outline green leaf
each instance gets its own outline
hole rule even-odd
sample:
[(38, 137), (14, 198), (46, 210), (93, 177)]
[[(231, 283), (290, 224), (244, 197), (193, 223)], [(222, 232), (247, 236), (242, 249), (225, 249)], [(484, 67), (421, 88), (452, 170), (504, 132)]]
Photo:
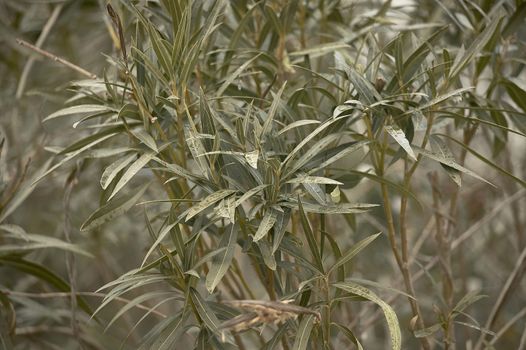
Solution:
[(293, 179), (287, 181), (287, 183), (300, 184), (306, 183), (317, 184), (329, 184), (338, 185), (342, 185), (344, 184), (340, 182), (326, 177), (314, 176), (300, 175), (300, 176)]
[(261, 55), (259, 54), (258, 54), (247, 61), (237, 68), (234, 72), (230, 74), (224, 82), (219, 88), (216, 93), (216, 97), (222, 96), (225, 90), (233, 83), (235, 79), (239, 77), (242, 72), (254, 61)]
[[(408, 57), (403, 64), (402, 72), (400, 72), (402, 75), (402, 82), (405, 83), (409, 81), (421, 67), (423, 62), (433, 47), (433, 44), (438, 40), (442, 33), (443, 33), (447, 30), (448, 26), (446, 25), (440, 28), (435, 32), (421, 42), (420, 46), (417, 47)], [(393, 91), (398, 82), (397, 76), (394, 76), (389, 83), (385, 91)]]
[[(125, 313), (131, 309), (144, 302), (152, 299), (168, 297), (173, 295), (173, 292), (169, 292), (163, 291), (164, 292), (154, 291), (155, 292), (150, 292), (142, 294), (126, 303), (113, 317), (110, 321), (106, 326), (104, 330), (106, 332), (117, 319), (118, 319)], [(177, 298), (182, 299), (181, 296)]]
[[(189, 125), (187, 124), (184, 128), (186, 143), (189, 149), (201, 172), (202, 176), (206, 177), (208, 172), (208, 166), (206, 158), (207, 153), (205, 148), (198, 133), (193, 124)], [(191, 118), (189, 115), (189, 119)]]
[(314, 234), (311, 227), (302, 205), (301, 199), (298, 196), (298, 207), (303, 230), (307, 239), (308, 244), (312, 255), (314, 256), (315, 264), (320, 271), (324, 271), (321, 255), (319, 249), (319, 245), (315, 238)]
[(320, 154), (327, 146), (334, 142), (342, 136), (337, 133), (333, 134), (329, 134), (328, 136), (324, 137), (313, 145), (295, 162), (292, 165), (285, 175), (284, 177), (287, 178), (293, 174), (301, 168), (308, 162), (316, 156)]
[[(61, 277), (57, 275), (46, 267), (40, 264), (35, 263), (16, 256), (9, 256), (5, 257), (0, 257), (0, 266), (7, 266), (36, 277), (42, 281), (50, 285), (61, 292), (70, 292), (71, 290), (69, 284), (64, 281)], [(88, 316), (92, 316), (93, 312), (83, 297), (77, 296), (77, 301), (79, 306)]]
[(303, 317), (302, 321), (301, 321), (297, 331), (294, 344), (292, 348), (294, 350), (306, 350), (307, 348), (312, 329), (314, 325), (315, 315), (308, 315)]
[(432, 335), (439, 331), (442, 327), (442, 325), (440, 324), (434, 324), (434, 325), (421, 329), (415, 330), (413, 333), (416, 338), (424, 338)]
[(301, 56), (310, 55), (311, 58), (319, 57), (329, 53), (331, 53), (341, 49), (347, 49), (351, 47), (345, 42), (331, 42), (327, 43), (313, 46), (309, 48), (302, 50), (295, 51), (290, 53), (290, 56), (294, 57), (297, 56)]
[(303, 186), (311, 196), (315, 199), (318, 204), (322, 206), (326, 206), (327, 204), (325, 191), (318, 185), (313, 183), (306, 182), (302, 184)]
[(258, 228), (253, 239), (254, 242), (258, 242), (261, 239), (266, 236), (269, 231), (271, 230), (274, 225), (276, 221), (276, 216), (277, 218), (276, 212), (270, 208), (266, 211), (266, 212), (263, 218), (260, 223)]
[(339, 259), (335, 263), (327, 272), (329, 274), (337, 268), (345, 264), (351, 260), (355, 256), (376, 239), (381, 233), (381, 232), (370, 236), (362, 240), (357, 243), (346, 253)]
[(172, 223), (162, 228), (162, 229), (157, 236), (155, 242), (151, 245), (149, 249), (145, 255), (141, 264), (141, 269), (145, 264), (147, 260), (152, 253), (159, 245), (162, 241), (170, 232), (170, 230), (180, 223), (177, 222), (172, 222)]
[[(344, 203), (335, 205), (331, 204), (321, 205), (313, 203), (304, 202), (302, 203), (303, 209), (306, 212), (324, 214), (341, 214), (362, 213), (373, 208), (378, 206), (377, 204), (357, 203)], [(297, 202), (287, 202), (280, 205), (296, 209), (299, 207)]]
[(21, 236), (17, 229), (14, 233), (11, 225), (0, 225), (0, 230), (10, 232), (3, 237), (23, 240), (25, 242), (18, 244), (9, 244), (5, 241), (0, 247), (0, 255), (26, 251), (30, 251), (36, 249), (42, 249), (57, 248), (79, 254), (89, 257), (93, 257), (93, 255), (76, 245), (66, 242), (56, 238), (37, 234), (25, 233)]
[(495, 187), (492, 183), (486, 180), (470, 170), (465, 168), (453, 161), (445, 158), (440, 154), (435, 153), (421, 148), (417, 146), (413, 146), (414, 150), (418, 153), (429, 158), (439, 162), (442, 164), (471, 176), (489, 184)]
[(37, 184), (37, 179), (41, 178), (45, 174), (51, 163), (52, 159), (49, 159), (36, 171), (34, 176), (30, 179), (22, 184), (22, 185), (3, 209), (0, 216), (0, 223), (2, 222), (20, 206), (34, 190)]
[(404, 187), (393, 182), (382, 176), (379, 176), (371, 173), (359, 171), (351, 170), (346, 171), (351, 175), (356, 175), (364, 177), (372, 180), (373, 181), (387, 185), (390, 188), (396, 191), (404, 194), (414, 199), (418, 203), (422, 206), (415, 194), (410, 191)]
[(257, 244), (259, 248), (261, 255), (266, 266), (270, 269), (274, 271), (276, 270), (277, 265), (273, 254), (272, 249), (269, 243), (266, 239), (258, 240)]
[(393, 309), (385, 302), (381, 299), (374, 293), (368, 289), (362, 286), (349, 282), (342, 282), (333, 284), (334, 287), (338, 288), (350, 293), (361, 297), (371, 301), (379, 306), (382, 310), (387, 321), (388, 328), (390, 333), (391, 341), (391, 348), (394, 350), (400, 350), (402, 342), (401, 336), (401, 332), (397, 316)]
[(251, 197), (258, 193), (270, 185), (266, 184), (263, 184), (255, 187), (245, 192), (240, 198), (236, 200), (235, 204), (236, 208), (238, 206)]
[(222, 253), (214, 257), (208, 273), (206, 277), (206, 287), (210, 294), (212, 293), (227, 271), (233, 258), (237, 241), (237, 225), (231, 222), (229, 230), (227, 227), (218, 248), (227, 248)]
[(360, 101), (364, 103), (365, 105), (369, 106), (377, 102), (382, 100), (381, 95), (376, 91), (375, 87), (360, 74), (356, 70), (352, 69), (350, 73), (349, 79), (358, 93)]
[(95, 211), (82, 225), (80, 229), (82, 231), (90, 230), (103, 224), (127, 212), (140, 198), (144, 193), (149, 185), (148, 183), (135, 190), (131, 191), (130, 194), (113, 199), (109, 201), (103, 206)]
[[(430, 135), (430, 143), (432, 148), (434, 152), (450, 162), (454, 162), (454, 157), (444, 141), (434, 135)], [(446, 171), (451, 179), (460, 187), (461, 185), (461, 180), (460, 171), (450, 167), (440, 162), (441, 165)]]
[(410, 157), (416, 161), (417, 160), (416, 156), (411, 147), (409, 142), (406, 137), (404, 132), (401, 129), (394, 125), (387, 125), (383, 127), (389, 135), (403, 148)]
[(493, 19), (486, 27), (483, 32), (477, 35), (475, 39), (461, 57), (457, 57), (454, 62), (453, 66), (451, 68), (451, 72), (448, 78), (449, 81), (454, 80), (462, 70), (473, 58), (479, 54), (494, 34), (495, 30), (497, 29), (500, 22), (501, 22), (501, 18), (497, 19)]
[[(308, 171), (309, 174), (326, 168), (333, 163), (347, 155), (361, 148), (370, 143), (370, 141), (361, 141), (357, 142), (351, 142), (343, 144), (325, 151), (316, 156), (312, 158), (312, 163), (319, 161), (321, 161), (321, 164), (316, 164), (315, 168)], [(309, 167), (310, 163), (305, 166)]]
[(153, 152), (158, 153), (159, 151), (157, 147), (156, 143), (153, 137), (143, 129), (138, 129), (129, 131), (139, 140), (153, 151)]
[(271, 129), (272, 127), (272, 123), (274, 119), (281, 101), (281, 97), (286, 86), (286, 82), (285, 81), (280, 89), (274, 96), (274, 98), (271, 106), (264, 123), (261, 130), (260, 136), (260, 140), (263, 141), (263, 139), (268, 133)]
[(282, 163), (282, 167), (284, 167), (290, 159), (292, 159), (305, 145), (317, 135), (334, 123), (341, 120), (341, 119), (346, 117), (339, 117), (337, 118), (332, 118), (329, 120), (324, 122), (320, 125), (306, 137), (292, 150), (284, 160)]
[(60, 117), (79, 114), (85, 114), (89, 113), (93, 114), (96, 113), (98, 114), (102, 112), (118, 112), (105, 105), (85, 104), (87, 105), (78, 105), (70, 107), (65, 108), (55, 112), (46, 117), (43, 121), (44, 122)]
[(115, 186), (111, 194), (107, 200), (111, 200), (143, 167), (156, 155), (155, 151), (149, 150), (143, 154), (133, 163), (130, 166), (124, 173)]
[(213, 204), (230, 195), (236, 192), (235, 190), (230, 190), (224, 189), (226, 190), (220, 190), (211, 194), (203, 199), (197, 204), (190, 208), (187, 213), (185, 221), (187, 221), (207, 208)]
[(286, 126), (280, 130), (277, 134), (277, 136), (278, 136), (294, 128), (295, 128), (306, 125), (316, 124), (320, 124), (320, 121), (316, 120), (312, 120), (306, 119), (308, 120), (300, 120), (292, 123)]
[(468, 307), (479, 300), (487, 297), (487, 295), (479, 295), (477, 291), (472, 291), (463, 296), (461, 300), (455, 305), (452, 311), (454, 313), (461, 313)]
[(219, 328), (220, 322), (217, 317), (201, 296), (194, 288), (190, 287), (190, 296), (194, 304), (198, 314), (202, 321), (211, 331), (217, 335), (220, 335)]
[(331, 325), (332, 326), (336, 327), (339, 330), (351, 340), (356, 346), (358, 350), (363, 350), (363, 348), (361, 344), (353, 333), (345, 326), (341, 325), (342, 324), (332, 322)]
[(129, 164), (138, 156), (134, 153), (119, 159), (114, 162), (105, 168), (102, 175), (100, 180), (100, 184), (103, 189), (106, 189), (108, 186), (121, 170), (125, 168)]
[(95, 145), (104, 141), (118, 134), (116, 133), (112, 133), (99, 138), (98, 138), (82, 147), (74, 152), (70, 153), (64, 158), (50, 168), (34, 180), (33, 185), (37, 183), (52, 172), (66, 163), (75, 158), (83, 152), (91, 148)]
[(516, 84), (509, 80), (502, 80), (501, 83), (505, 88), (507, 92), (510, 97), (525, 114), (526, 112), (526, 91), (521, 88)]

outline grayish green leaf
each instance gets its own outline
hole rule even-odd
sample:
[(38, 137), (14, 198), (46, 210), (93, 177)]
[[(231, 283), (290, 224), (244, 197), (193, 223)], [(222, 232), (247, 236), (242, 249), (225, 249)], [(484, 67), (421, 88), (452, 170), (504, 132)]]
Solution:
[(81, 231), (86, 231), (99, 226), (123, 214), (133, 207), (133, 206), (140, 198), (144, 193), (149, 185), (149, 183), (143, 185), (129, 194), (109, 201), (103, 206), (95, 211), (81, 226)]
[(237, 226), (233, 223), (231, 223), (229, 228), (226, 229), (218, 248), (226, 248), (222, 253), (214, 257), (208, 273), (206, 277), (206, 287), (210, 294), (212, 293), (227, 271), (233, 258), (237, 241)]

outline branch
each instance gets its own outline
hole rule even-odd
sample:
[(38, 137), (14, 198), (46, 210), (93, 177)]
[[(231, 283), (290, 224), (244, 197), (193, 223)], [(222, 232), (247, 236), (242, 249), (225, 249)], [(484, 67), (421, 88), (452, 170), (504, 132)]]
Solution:
[(96, 79), (98, 77), (94, 74), (70, 62), (63, 58), (57, 56), (49, 52), (27, 42), (27, 41), (17, 38), (16, 41), (17, 43), (38, 53), (43, 56), (53, 60), (62, 64), (78, 72), (79, 73), (92, 79)]

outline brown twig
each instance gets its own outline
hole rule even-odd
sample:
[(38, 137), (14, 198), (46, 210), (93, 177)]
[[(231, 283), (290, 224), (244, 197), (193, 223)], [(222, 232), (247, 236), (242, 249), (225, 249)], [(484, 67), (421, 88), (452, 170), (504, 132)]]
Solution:
[[(77, 274), (76, 261), (75, 256), (70, 252), (66, 252), (66, 268), (70, 285), (70, 291), (71, 325), (72, 333), (78, 341), (80, 349), (85, 349), (81, 340), (79, 326), (77, 322), (77, 317), (76, 313), (77, 309)], [(70, 215), (71, 194), (75, 185), (78, 183), (79, 166), (77, 166), (70, 174), (67, 179), (65, 184), (63, 200), (64, 220), (64, 227), (63, 229), (66, 242), (71, 244), (71, 235), (72, 231)]]
[(15, 41), (19, 44), (34, 51), (39, 54), (47, 58), (51, 59), (64, 65), (79, 73), (92, 79), (96, 79), (98, 77), (94, 74), (70, 62), (63, 58), (59, 57), (28, 42), (22, 39), (18, 38)]
[[(508, 278), (499, 295), (498, 298), (493, 307), (484, 328), (491, 330), (490, 329), (494, 326), (500, 312), (505, 304), (513, 293), (516, 287), (524, 274), (525, 270), (526, 252), (526, 248), (524, 248), (519, 257), (512, 272)], [(486, 333), (482, 333), (475, 348), (476, 350), (481, 349), (483, 343), (486, 338), (487, 334)]]
[[(44, 26), (36, 42), (35, 47), (41, 48), (47, 38), (61, 11), (65, 3), (60, 3), (54, 8), (52, 13), (48, 20)], [(24, 67), (17, 87), (16, 94), (17, 99), (21, 97), (24, 91), (28, 76), (35, 61), (35, 57), (31, 56), (27, 61)]]

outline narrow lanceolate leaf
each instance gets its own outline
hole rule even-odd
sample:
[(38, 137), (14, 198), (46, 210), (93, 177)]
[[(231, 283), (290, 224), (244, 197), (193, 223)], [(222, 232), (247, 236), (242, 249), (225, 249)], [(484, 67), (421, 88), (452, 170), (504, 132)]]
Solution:
[(135, 130), (131, 130), (131, 133), (139, 140), (153, 151), (157, 153), (159, 152), (155, 141), (153, 137), (143, 129), (139, 129)]
[(260, 135), (260, 139), (263, 140), (263, 139), (271, 129), (273, 121), (280, 103), (282, 95), (286, 85), (286, 81), (275, 96), (269, 111), (267, 115), (267, 117), (262, 127)]
[(491, 38), (498, 27), (499, 23), (501, 22), (501, 18), (491, 21), (490, 23), (476, 38), (471, 44), (461, 57), (456, 58), (450, 73), (448, 80), (454, 79), (471, 60), (479, 54)]
[(331, 118), (330, 120), (326, 121), (320, 125), (306, 137), (291, 151), (282, 163), (282, 167), (291, 159), (310, 141), (317, 135), (334, 123), (340, 120), (345, 117), (338, 117), (336, 118)]
[(236, 208), (238, 206), (246, 200), (253, 196), (264, 189), (265, 188), (269, 186), (270, 185), (264, 184), (262, 185), (260, 185), (253, 188), (244, 193), (240, 198), (236, 200), (235, 204)]
[(474, 150), (465, 144), (448, 135), (444, 134), (436, 134), (449, 139), (457, 144), (485, 163), (493, 168), (499, 172), (511, 178), (515, 181), (522, 185), (520, 186), (526, 187), (526, 181), (513, 175), (513, 174), (497, 165), (496, 163), (485, 157)]
[(441, 155), (419, 147), (413, 146), (414, 150), (418, 153), (429, 158), (437, 161), (452, 168), (462, 172), (468, 175), (478, 179), (491, 185), (494, 186), (492, 183), (486, 180), (478, 175), (472, 171), (463, 167), (452, 160), (446, 159)]
[(323, 272), (324, 270), (318, 243), (316, 240), (308, 219), (303, 208), (301, 201), (298, 196), (298, 208), (300, 213), (300, 217), (304, 233), (307, 239), (308, 244), (312, 255), (313, 255), (316, 267)]
[(333, 52), (335, 52), (340, 49), (345, 49), (350, 48), (349, 44), (344, 42), (336, 41), (337, 42), (332, 42), (324, 44), (317, 45), (306, 49), (293, 52), (289, 53), (291, 57), (300, 56), (311, 55), (311, 57), (316, 57)]
[(197, 204), (193, 206), (193, 207), (189, 209), (186, 217), (186, 221), (187, 221), (207, 208), (213, 204), (230, 195), (236, 192), (234, 190), (220, 190), (213, 193), (206, 197)]
[(258, 54), (244, 63), (240, 66), (231, 74), (228, 77), (217, 91), (216, 94), (217, 97), (222, 96), (224, 92), (247, 67), (255, 60), (261, 55), (259, 54)]
[(454, 96), (458, 96), (467, 91), (475, 89), (472, 87), (466, 87), (464, 88), (460, 88), (446, 93), (433, 98), (433, 99), (426, 103), (418, 107), (417, 110), (424, 110), (439, 104)]
[(313, 326), (314, 324), (315, 316), (311, 315), (304, 316), (298, 328), (296, 335), (295, 341), (292, 350), (303, 350), (307, 349), (307, 347)]
[(327, 205), (326, 197), (326, 193), (318, 184), (306, 182), (302, 184), (304, 185), (303, 186), (307, 191), (319, 204), (323, 206)]
[(276, 214), (274, 210), (270, 209), (268, 209), (263, 218), (257, 230), (253, 240), (256, 242), (258, 241), (267, 235), (267, 233), (271, 230), (274, 225), (276, 221)]
[(105, 169), (101, 177), (100, 182), (102, 188), (105, 190), (118, 173), (134, 160), (137, 156), (135, 153), (119, 159), (114, 162), (107, 167)]
[(332, 272), (332, 271), (348, 262), (378, 237), (381, 233), (382, 232), (375, 234), (368, 237), (360, 241), (356, 244), (346, 253), (329, 269), (328, 273)]
[(133, 191), (129, 194), (109, 201), (103, 206), (94, 212), (82, 225), (80, 229), (83, 231), (89, 230), (99, 226), (127, 212), (140, 198), (144, 193), (149, 185), (148, 183)]
[(116, 133), (111, 133), (95, 140), (89, 143), (75, 151), (71, 153), (68, 153), (68, 155), (50, 168), (33, 181), (33, 184), (35, 184), (42, 180), (45, 177), (55, 170), (76, 157), (85, 151), (91, 148), (97, 144), (102, 142), (118, 134)]
[(378, 101), (382, 100), (381, 95), (377, 91), (374, 86), (355, 70), (351, 70), (349, 78), (354, 87), (359, 94), (359, 98), (361, 102), (368, 106), (373, 104)]
[[(319, 155), (320, 164), (316, 164), (315, 168), (309, 170), (308, 173), (313, 173), (319, 170), (323, 169), (347, 155), (361, 148), (370, 143), (370, 141), (360, 141), (358, 142), (352, 142), (343, 144), (327, 150)], [(318, 160), (318, 155), (312, 159), (312, 162)]]
[(220, 322), (217, 317), (201, 296), (194, 288), (190, 287), (190, 295), (198, 314), (202, 321), (212, 332), (216, 334), (220, 334), (219, 329)]
[(237, 226), (233, 223), (226, 229), (220, 243), (219, 248), (226, 248), (221, 254), (214, 256), (210, 269), (206, 277), (206, 287), (210, 294), (212, 293), (227, 271), (231, 263), (237, 242)]
[[(435, 135), (431, 135), (430, 139), (430, 143), (432, 148), (435, 153), (452, 162), (454, 162), (454, 157), (444, 141)], [(450, 167), (442, 163), (441, 165), (446, 171), (451, 179), (460, 187), (461, 185), (461, 180), (460, 171)]]
[(291, 210), (287, 208), (279, 208), (282, 210), (277, 211), (276, 222), (274, 226), (274, 232), (272, 248), (272, 255), (276, 252), (279, 247), (284, 235), (289, 221), (291, 216)]
[(411, 147), (409, 142), (406, 137), (404, 132), (401, 129), (394, 125), (390, 125), (388, 126), (384, 126), (386, 131), (406, 152), (412, 159), (416, 160), (416, 156)]
[(286, 182), (289, 183), (300, 184), (304, 183), (319, 184), (329, 184), (338, 185), (342, 185), (344, 184), (340, 182), (326, 177), (312, 176), (300, 176), (295, 178), (288, 181)]
[(178, 221), (165, 227), (159, 232), (155, 241), (150, 247), (143, 260), (141, 264), (141, 268), (144, 266), (149, 257), (153, 252), (170, 232), (171, 229), (178, 225)]
[(320, 155), (325, 148), (335, 141), (342, 136), (336, 133), (335, 133), (327, 136), (318, 141), (314, 144), (308, 148), (308, 149), (297, 161), (292, 164), (290, 171), (289, 169), (285, 175), (285, 178), (289, 177), (290, 175), (294, 173), (298, 170), (316, 157)]
[[(9, 215), (15, 211), (34, 190), (37, 184), (36, 180), (31, 179), (23, 184), (3, 209), (0, 213), (0, 223), (4, 221)], [(49, 167), (51, 163), (52, 159), (49, 159), (44, 165), (39, 168), (36, 173), (34, 177), (38, 179), (46, 172)]]
[(340, 330), (340, 331), (356, 345), (357, 349), (358, 350), (363, 350), (363, 348), (361, 344), (356, 337), (352, 332), (352, 331), (345, 326), (337, 323), (331, 323), (331, 326), (333, 326)]
[(276, 270), (277, 265), (273, 254), (272, 249), (269, 243), (266, 239), (262, 239), (264, 240), (259, 240), (257, 243), (264, 261), (265, 265), (272, 270)]
[[(23, 238), (25, 242), (13, 244), (3, 243), (0, 247), (0, 256), (6, 254), (11, 254), (29, 251), (37, 249), (46, 249), (53, 248), (65, 250), (89, 257), (93, 257), (93, 255), (78, 246), (61, 240), (56, 238), (37, 234), (26, 233)], [(20, 238), (10, 234), (5, 234), (4, 237), (8, 238)]]
[(295, 128), (306, 125), (316, 124), (320, 124), (320, 121), (316, 120), (312, 120), (306, 119), (308, 120), (300, 120), (292, 123), (288, 125), (279, 131), (277, 135), (278, 136), (294, 128)]
[[(357, 203), (344, 203), (336, 205), (320, 205), (313, 203), (307, 203), (302, 203), (303, 209), (306, 212), (324, 214), (343, 214), (358, 213), (362, 213), (371, 209), (378, 206), (377, 204)], [(291, 208), (298, 208), (297, 202), (287, 202), (280, 205), (285, 206)]]
[(112, 193), (108, 199), (111, 200), (135, 175), (139, 171), (154, 157), (156, 153), (150, 149), (149, 151), (140, 156), (124, 173), (115, 186)]
[(393, 350), (400, 350), (402, 341), (401, 340), (401, 332), (397, 316), (393, 309), (385, 302), (381, 299), (374, 293), (370, 290), (364, 287), (351, 282), (334, 283), (333, 286), (339, 289), (343, 290), (361, 297), (371, 301), (379, 306), (382, 310), (387, 321), (388, 328), (390, 333), (391, 341), (391, 346)]
[(184, 129), (187, 145), (194, 159), (197, 163), (201, 172), (201, 176), (206, 176), (208, 172), (208, 165), (205, 156), (206, 150), (198, 134), (193, 125), (186, 125)]
[(79, 105), (65, 108), (55, 112), (46, 117), (43, 122), (60, 117), (79, 114), (95, 113), (108, 112), (115, 111), (108, 107), (104, 105), (99, 105), (88, 104), (84, 105)]

